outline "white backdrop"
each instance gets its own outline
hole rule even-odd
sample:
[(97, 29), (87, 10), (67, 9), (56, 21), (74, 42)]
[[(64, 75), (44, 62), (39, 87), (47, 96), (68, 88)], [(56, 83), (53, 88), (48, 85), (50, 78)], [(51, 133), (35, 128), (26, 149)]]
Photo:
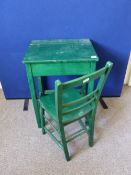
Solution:
[(130, 51), (130, 55), (127, 68), (125, 77), (124, 84), (125, 84), (129, 86), (131, 86), (131, 53)]

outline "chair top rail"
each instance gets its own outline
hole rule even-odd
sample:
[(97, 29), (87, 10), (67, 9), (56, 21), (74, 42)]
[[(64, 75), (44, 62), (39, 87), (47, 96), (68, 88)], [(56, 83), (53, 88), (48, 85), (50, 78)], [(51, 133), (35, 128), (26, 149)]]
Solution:
[(64, 89), (70, 88), (84, 84), (91, 80), (97, 79), (99, 77), (103, 74), (106, 73), (107, 70), (111, 67), (113, 63), (109, 61), (108, 61), (105, 66), (106, 67), (102, 68), (95, 72), (88, 75), (83, 76), (75, 79), (73, 80), (67, 81), (69, 82), (62, 83), (63, 90)]

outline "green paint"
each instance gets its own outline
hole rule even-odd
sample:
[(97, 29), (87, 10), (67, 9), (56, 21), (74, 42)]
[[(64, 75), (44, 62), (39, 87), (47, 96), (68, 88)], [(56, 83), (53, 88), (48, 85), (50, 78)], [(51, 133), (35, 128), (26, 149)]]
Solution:
[[(76, 40), (78, 39), (71, 40), (65, 39), (67, 40), (40, 40), (32, 41), (30, 45), (29, 46), (27, 53), (25, 56), (24, 61), (24, 63), (39, 63), (56, 62), (76, 62), (77, 60), (80, 61), (86, 61), (87, 59), (91, 60), (98, 61), (98, 56), (97, 56), (95, 51), (90, 40), (88, 39), (84, 39)], [(93, 55), (96, 58), (92, 58)]]
[[(93, 146), (94, 127), (96, 111), (98, 102), (99, 99), (103, 88), (110, 71), (113, 65), (113, 63), (109, 62), (107, 62), (105, 66), (99, 70), (88, 75), (83, 76), (67, 82), (63, 83), (62, 83), (58, 80), (55, 81), (55, 90), (48, 94), (41, 96), (39, 101), (40, 103), (40, 108), (44, 109), (48, 113), (52, 120), (56, 123), (58, 130), (60, 134), (60, 142), (63, 148), (66, 160), (69, 162), (70, 158), (68, 150), (67, 145), (68, 142), (85, 133), (89, 134), (89, 146)], [(67, 138), (65, 136), (64, 127), (69, 124), (76, 121), (78, 121), (82, 129), (72, 134)], [(87, 84), (97, 79), (98, 79), (98, 81), (95, 88), (91, 88), (89, 93), (85, 94), (80, 93), (82, 89), (78, 89), (75, 87), (82, 87), (83, 89), (83, 84)], [(48, 129), (48, 133), (54, 141), (58, 144), (60, 143), (52, 135)], [(85, 118), (86, 121), (85, 124), (82, 122), (81, 118)], [(44, 126), (45, 131), (46, 130), (46, 126)], [(89, 129), (87, 127), (88, 125)]]
[[(51, 41), (44, 40), (32, 41), (28, 49), (23, 62), (26, 66), (27, 75), (31, 94), (33, 104), (36, 116), (37, 124), (40, 129), (41, 125), (40, 114), (36, 95), (36, 91), (33, 79), (34, 76), (38, 77), (38, 83), (40, 90), (40, 94), (44, 94), (42, 85), (41, 80), (41, 76), (60, 75), (81, 75), (88, 74), (94, 71), (95, 71), (96, 63), (98, 61), (98, 57), (94, 49), (90, 40), (88, 39), (83, 39), (77, 40), (79, 39), (70, 40), (66, 39), (68, 40), (49, 40)], [(91, 90), (93, 86), (93, 82), (92, 83), (91, 81), (89, 86)]]

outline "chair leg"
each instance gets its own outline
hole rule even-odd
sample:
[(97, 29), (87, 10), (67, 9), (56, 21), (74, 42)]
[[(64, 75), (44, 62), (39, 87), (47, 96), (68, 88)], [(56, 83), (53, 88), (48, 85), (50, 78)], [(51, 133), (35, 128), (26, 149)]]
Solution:
[(91, 121), (89, 125), (89, 129), (90, 127), (89, 132), (89, 145), (91, 148), (94, 144), (94, 121)]
[(69, 161), (70, 159), (69, 152), (68, 151), (67, 144), (65, 136), (64, 128), (62, 125), (60, 128), (61, 135), (61, 139), (62, 143), (65, 156), (66, 160)]
[(41, 122), (42, 133), (45, 134), (46, 133), (44, 128), (45, 126), (45, 117), (44, 110), (41, 106), (40, 108), (40, 112)]
[(91, 148), (94, 144), (94, 126), (95, 118), (96, 108), (94, 111), (93, 110), (89, 119), (89, 145)]
[(92, 112), (88, 113), (85, 117), (85, 122), (86, 126), (89, 126), (89, 121), (91, 117)]

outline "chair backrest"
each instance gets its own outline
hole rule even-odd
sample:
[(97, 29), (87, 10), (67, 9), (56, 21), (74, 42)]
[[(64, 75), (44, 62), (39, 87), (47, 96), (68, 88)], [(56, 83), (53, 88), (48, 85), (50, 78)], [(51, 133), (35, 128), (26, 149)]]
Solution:
[[(65, 115), (75, 111), (79, 110), (88, 105), (92, 105), (93, 104), (97, 105), (97, 103), (99, 99), (103, 88), (110, 71), (113, 65), (113, 63), (109, 61), (108, 61), (104, 67), (88, 75), (85, 75), (67, 82), (63, 83), (62, 83), (58, 80), (55, 81), (55, 101), (57, 113), (59, 120), (62, 121), (62, 117)], [(74, 99), (65, 103), (63, 102), (63, 98), (62, 98), (64, 91), (70, 89), (78, 87), (83, 87), (87, 88), (86, 84), (87, 85), (90, 86), (91, 82), (92, 83), (95, 82), (95, 87), (91, 89), (89, 93), (82, 94), (80, 98)], [(67, 110), (64, 109), (66, 108)], [(96, 80), (98, 81), (95, 81)]]

